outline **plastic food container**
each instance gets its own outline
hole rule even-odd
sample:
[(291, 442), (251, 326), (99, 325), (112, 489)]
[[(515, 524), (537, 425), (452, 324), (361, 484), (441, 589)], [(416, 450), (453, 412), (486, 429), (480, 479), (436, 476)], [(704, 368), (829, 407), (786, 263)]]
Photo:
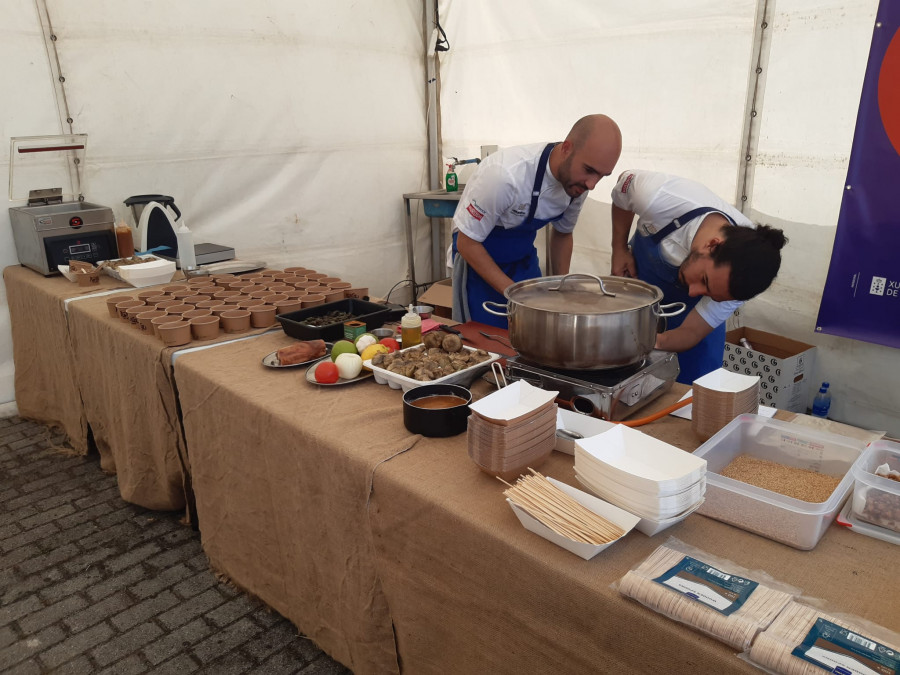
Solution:
[(900, 533), (900, 482), (874, 474), (877, 468), (885, 464), (894, 471), (900, 471), (900, 444), (887, 441), (875, 441), (868, 446), (859, 461), (853, 467), (854, 488), (850, 511), (853, 517), (861, 521)]
[[(707, 460), (707, 489), (704, 502), (698, 512), (707, 516), (802, 550), (809, 550), (815, 547), (847, 498), (853, 485), (852, 467), (861, 457), (864, 447), (863, 442), (803, 426), (747, 414), (737, 417), (695, 451), (694, 455)], [(742, 454), (792, 467), (811, 470), (842, 479), (826, 501), (819, 503), (806, 502), (722, 476), (720, 472), (735, 458)]]
[[(476, 377), (482, 374), (489, 368), (491, 363), (501, 358), (499, 354), (488, 352), (490, 358), (475, 365), (431, 381), (421, 381), (392, 372), (380, 367), (371, 365), (371, 359), (364, 361), (364, 367), (370, 368), (373, 372), (375, 381), (379, 384), (387, 384), (394, 389), (401, 389), (405, 392), (418, 386), (433, 384), (454, 384), (469, 387)], [(464, 345), (463, 349), (471, 351), (476, 350)], [(416, 345), (406, 349), (417, 349)]]
[(353, 315), (353, 320), (365, 322), (368, 330), (381, 327), (384, 323), (390, 310), (387, 306), (356, 299), (345, 299), (279, 315), (277, 319), (281, 324), (284, 331), (287, 335), (301, 340), (321, 339), (327, 342), (333, 342), (343, 339), (344, 320), (323, 326), (311, 326), (301, 322), (305, 319), (313, 317), (322, 316), (334, 311), (344, 312)]

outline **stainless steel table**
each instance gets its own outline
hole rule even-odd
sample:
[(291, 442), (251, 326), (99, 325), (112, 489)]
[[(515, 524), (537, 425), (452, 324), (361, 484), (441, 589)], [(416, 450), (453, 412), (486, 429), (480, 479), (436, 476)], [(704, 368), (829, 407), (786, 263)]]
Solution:
[(422, 200), (425, 215), (431, 218), (431, 242), (432, 276), (436, 281), (446, 276), (437, 272), (441, 268), (443, 253), (440, 235), (440, 218), (452, 218), (462, 194), (464, 186), (460, 185), (459, 192), (448, 192), (442, 189), (413, 193), (408, 193), (403, 195), (406, 217), (405, 221), (409, 271), (409, 275), (413, 289), (412, 293), (415, 297), (417, 284), (416, 277), (413, 228), (410, 203), (414, 200)]

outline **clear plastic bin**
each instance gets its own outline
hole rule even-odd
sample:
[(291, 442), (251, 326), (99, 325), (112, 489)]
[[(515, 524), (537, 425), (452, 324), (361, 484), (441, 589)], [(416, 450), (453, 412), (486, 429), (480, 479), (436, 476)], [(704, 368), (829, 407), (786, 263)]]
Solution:
[[(852, 467), (861, 457), (865, 444), (861, 441), (798, 425), (749, 414), (736, 417), (693, 453), (707, 460), (707, 492), (699, 513), (799, 549), (809, 550), (815, 547), (847, 498), (853, 485)], [(719, 474), (733, 459), (742, 454), (796, 468), (807, 469), (842, 479), (827, 501), (819, 503), (806, 502), (729, 478)]]
[(868, 446), (860, 459), (853, 467), (854, 489), (851, 505), (851, 512), (854, 517), (861, 521), (900, 533), (900, 482), (874, 474), (880, 465), (887, 464), (891, 470), (900, 471), (900, 444), (887, 441), (875, 441)]

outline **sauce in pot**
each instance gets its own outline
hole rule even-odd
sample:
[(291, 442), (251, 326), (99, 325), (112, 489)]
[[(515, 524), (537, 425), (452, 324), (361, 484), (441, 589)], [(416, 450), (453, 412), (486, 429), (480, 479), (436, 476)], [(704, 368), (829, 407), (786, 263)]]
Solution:
[(442, 409), (455, 407), (468, 404), (466, 400), (458, 396), (450, 395), (433, 395), (410, 401), (410, 405), (415, 407), (429, 409)]

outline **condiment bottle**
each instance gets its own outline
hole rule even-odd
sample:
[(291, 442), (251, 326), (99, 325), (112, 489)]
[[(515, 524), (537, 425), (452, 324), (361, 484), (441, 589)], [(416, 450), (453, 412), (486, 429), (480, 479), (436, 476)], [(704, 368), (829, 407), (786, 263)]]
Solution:
[(180, 226), (175, 232), (177, 241), (177, 251), (180, 267), (183, 271), (195, 269), (197, 267), (195, 251), (192, 234), (182, 218)]
[(119, 258), (131, 258), (135, 253), (132, 230), (123, 220), (115, 227), (115, 232), (118, 254)]
[(457, 175), (454, 170), (455, 168), (453, 164), (447, 164), (448, 170), (445, 177), (445, 188), (447, 192), (456, 192), (459, 188)]
[(402, 347), (405, 348), (421, 344), (422, 340), (422, 333), (421, 329), (422, 325), (421, 317), (417, 313), (413, 311), (413, 306), (411, 303), (408, 308), (408, 313), (402, 317), (401, 324), (401, 337)]

